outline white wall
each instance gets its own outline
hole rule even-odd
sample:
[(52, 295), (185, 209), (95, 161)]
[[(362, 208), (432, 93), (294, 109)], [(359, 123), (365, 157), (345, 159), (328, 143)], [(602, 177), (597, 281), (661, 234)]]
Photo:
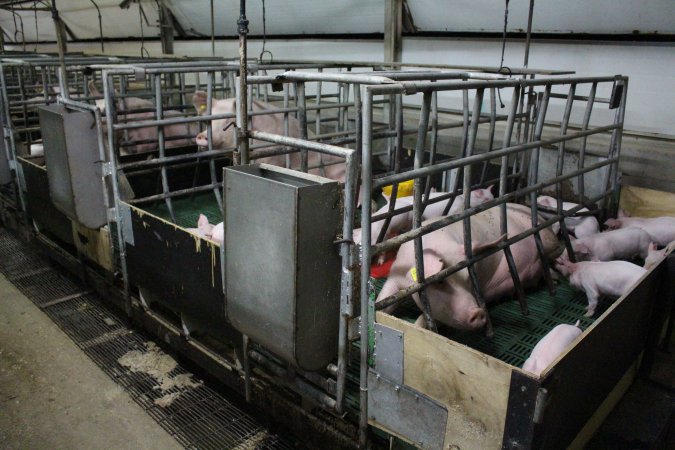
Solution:
[[(602, 76), (620, 74), (629, 76), (628, 105), (625, 122), (626, 129), (643, 132), (675, 135), (675, 46), (664, 44), (607, 44), (548, 42), (534, 42), (531, 48), (530, 67), (535, 68), (574, 70), (578, 76)], [(449, 64), (498, 66), (500, 61), (501, 41), (492, 40), (406, 38), (403, 44), (403, 61), (409, 63), (438, 63)], [(270, 40), (265, 48), (272, 51), (276, 59), (346, 60), (360, 61), (382, 61), (383, 44), (377, 41), (365, 40)], [(175, 41), (175, 55), (211, 56), (211, 41)], [(107, 54), (140, 56), (140, 42), (110, 42), (104, 45)], [(506, 49), (505, 65), (512, 67), (522, 67), (523, 44), (508, 42)], [(216, 43), (216, 55), (231, 58), (237, 57), (237, 40), (223, 40)], [(101, 52), (99, 43), (69, 44), (69, 51)], [(262, 45), (261, 41), (250, 41), (249, 56), (254, 57), (258, 55)], [(161, 54), (159, 41), (144, 44), (152, 56)], [(55, 45), (39, 45), (40, 51), (55, 51)]]

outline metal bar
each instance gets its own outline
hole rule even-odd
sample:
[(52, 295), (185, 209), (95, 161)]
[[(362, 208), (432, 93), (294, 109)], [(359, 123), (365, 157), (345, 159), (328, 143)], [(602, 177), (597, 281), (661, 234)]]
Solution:
[[(446, 268), (435, 274), (429, 277), (425, 281), (426, 285), (439, 282), (451, 275), (471, 265), (500, 251), (513, 244), (529, 237), (550, 226), (559, 219), (555, 217), (542, 222), (536, 226), (503, 241), (490, 248), (483, 251), (471, 259), (466, 259), (451, 267)], [(426, 286), (416, 282), (407, 288), (379, 301), (375, 306), (378, 311), (400, 302), (407, 297), (421, 290)], [(611, 194), (611, 191), (607, 191), (593, 198), (594, 202)], [(607, 165), (604, 161), (602, 165)], [(581, 209), (581, 205), (576, 208)], [(483, 207), (482, 210), (488, 209)], [(481, 208), (485, 205), (476, 208)]]
[[(588, 128), (593, 107), (597, 88), (597, 83), (593, 83), (590, 90), (582, 124), (581, 131), (586, 131)], [(579, 151), (578, 168), (583, 168), (585, 161), (586, 145), (587, 141), (586, 137), (584, 136), (581, 141)], [(585, 181), (583, 175), (578, 178), (579, 203), (584, 203)]]
[(158, 200), (164, 200), (168, 198), (172, 198), (187, 194), (212, 190), (215, 188), (222, 188), (222, 183), (216, 183), (218, 184), (210, 185), (212, 184), (183, 189), (169, 192), (165, 194), (159, 194), (146, 197), (132, 199), (125, 202), (132, 205), (136, 205), (151, 202)]
[(327, 144), (310, 141), (306, 141), (301, 139), (284, 136), (258, 131), (251, 131), (250, 136), (254, 139), (261, 140), (294, 147), (307, 150), (315, 151), (323, 153), (346, 158), (347, 156), (352, 154), (355, 150), (335, 146)]
[(372, 168), (371, 164), (372, 128), (371, 129), (373, 110), (372, 102), (373, 96), (370, 87), (366, 87), (363, 96), (363, 134), (361, 178), (363, 182), (362, 188), (364, 201), (362, 205), (361, 218), (362, 237), (361, 286), (360, 298), (361, 310), (360, 357), (360, 393), (359, 442), (360, 448), (366, 448), (368, 432), (368, 362), (370, 346), (369, 341), (369, 336), (374, 327), (374, 299), (369, 298), (373, 288), (369, 281), (371, 266), (371, 231), (370, 226), (371, 206), (370, 200), (372, 193)]
[[(565, 135), (568, 127), (573, 105), (575, 92), (576, 88), (576, 84), (571, 84), (567, 101), (563, 117), (560, 128), (560, 135)], [(560, 229), (562, 233), (563, 241), (567, 250), (568, 256), (571, 262), (576, 262), (576, 258), (571, 243), (568, 230), (564, 218), (560, 222)], [(556, 176), (562, 175), (564, 167), (564, 163), (565, 141), (561, 141), (558, 146), (558, 157), (556, 163)], [(560, 216), (563, 209), (562, 187), (560, 183), (556, 183), (556, 190), (557, 212)]]
[[(542, 264), (544, 275), (550, 294), (554, 296), (555, 290), (550, 273), (550, 268), (545, 253), (541, 237), (537, 231), (534, 236), (539, 258)], [(549, 96), (551, 87), (547, 85), (545, 89), (537, 115), (537, 121), (534, 132), (535, 134), (535, 140), (539, 141), (542, 133), (545, 116), (547, 112)], [(529, 180), (529, 184), (534, 186), (538, 181), (539, 157), (541, 147), (535, 147), (531, 153)], [(536, 198), (538, 193), (534, 191), (530, 193), (532, 226), (536, 226), (538, 220), (537, 203)]]
[[(520, 305), (521, 311), (523, 315), (529, 315), (529, 310), (525, 294), (511, 250), (510, 246), (504, 247), (504, 252), (510, 275), (514, 284), (515, 293)], [(504, 136), (503, 145), (508, 147), (511, 142), (515, 120), (520, 102), (521, 91), (520, 87), (514, 87), (509, 116), (506, 127)], [(507, 187), (507, 179), (509, 155), (504, 155), (501, 159), (499, 189), (499, 197), (506, 195)], [(500, 231), (502, 235), (508, 235), (508, 224), (506, 203), (500, 204)]]
[(246, 0), (240, 0), (240, 15), (238, 20), (239, 46), (239, 89), (237, 97), (238, 114), (237, 118), (238, 136), (238, 152), (240, 155), (240, 160), (242, 164), (249, 164), (249, 132), (248, 107), (248, 88), (246, 80), (247, 76), (247, 45), (248, 21), (246, 18)]
[[(169, 183), (165, 165), (161, 164), (160, 167), (163, 194), (165, 195), (164, 199), (171, 218), (174, 223), (176, 223), (176, 218), (171, 198), (167, 195), (170, 191)], [(161, 82), (160, 75), (156, 75), (154, 79), (155, 83), (156, 101), (156, 117), (161, 120), (163, 114), (162, 107), (163, 109), (161, 94)], [(164, 133), (163, 127), (159, 126), (157, 127), (158, 137), (158, 142), (159, 158), (165, 158)]]
[[(300, 131), (300, 138), (306, 141), (308, 137), (307, 122), (307, 117), (305, 93), (305, 82), (297, 82), (295, 86), (297, 98), (298, 110), (298, 116)], [(308, 153), (306, 149), (301, 149), (301, 159), (300, 170), (303, 172), (307, 172), (308, 168)]]
[(386, 176), (374, 180), (374, 188), (378, 188), (390, 184), (409, 180), (417, 176), (427, 175), (462, 167), (467, 164), (473, 164), (515, 153), (519, 153), (533, 148), (555, 144), (564, 140), (567, 141), (590, 135), (612, 130), (624, 126), (621, 123), (597, 127), (593, 129), (566, 135), (566, 136), (534, 141), (525, 144), (521, 144), (494, 151), (489, 154), (485, 153), (471, 156), (466, 158), (439, 163), (434, 166), (426, 166), (414, 172), (416, 173), (406, 172)]
[[(431, 92), (424, 93), (422, 111), (420, 117), (419, 124), (419, 128), (415, 150), (414, 168), (419, 169), (424, 163), (424, 157), (426, 137), (430, 113), (431, 103)], [(414, 185), (413, 210), (413, 230), (422, 226), (422, 209), (423, 185), (421, 178), (414, 178)], [(425, 322), (425, 327), (430, 330), (436, 332), (437, 328), (434, 320), (432, 316), (431, 305), (424, 289), (419, 292), (422, 307), (422, 311)], [(425, 276), (424, 270), (423, 245), (422, 237), (420, 236), (414, 240), (415, 260), (416, 268), (418, 279), (423, 281)]]
[[(370, 252), (371, 256), (390, 250), (397, 248), (404, 243), (413, 239), (418, 236), (430, 233), (460, 220), (468, 216), (473, 215), (505, 202), (513, 201), (517, 198), (540, 190), (548, 186), (551, 186), (558, 182), (575, 177), (580, 173), (586, 173), (608, 165), (618, 160), (615, 158), (601, 161), (584, 168), (559, 177), (553, 178), (545, 182), (541, 182), (531, 186), (519, 189), (515, 191), (464, 211), (436, 220), (420, 228), (399, 235), (382, 243), (372, 245)], [(569, 211), (576, 211), (584, 206), (566, 211), (565, 212), (566, 216), (570, 216)]]
[[(465, 153), (465, 157), (472, 155), (476, 140), (478, 131), (478, 121), (477, 119), (480, 115), (484, 93), (484, 89), (479, 89), (475, 92), (471, 126), (470, 126)], [(464, 209), (470, 209), (472, 169), (472, 165), (468, 164), (463, 167), (463, 177)], [(463, 234), (465, 257), (469, 259), (473, 257), (472, 245), (471, 218), (468, 216), (463, 219)], [(475, 299), (477, 304), (480, 308), (485, 309), (485, 302), (474, 266), (470, 265), (468, 270)], [(489, 314), (487, 314), (486, 331), (486, 336), (492, 336), (494, 333)]]

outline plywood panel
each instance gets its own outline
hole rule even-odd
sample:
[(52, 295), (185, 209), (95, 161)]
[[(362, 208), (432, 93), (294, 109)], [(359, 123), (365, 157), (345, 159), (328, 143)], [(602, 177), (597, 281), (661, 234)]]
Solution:
[(91, 260), (108, 271), (112, 271), (113, 267), (113, 263), (112, 248), (110, 244), (109, 231), (107, 226), (100, 229), (90, 229), (72, 221), (73, 235), (73, 239), (78, 250)]
[(675, 216), (675, 194), (666, 192), (632, 186), (623, 186), (621, 190), (620, 207), (628, 212), (631, 216), (638, 217), (646, 217)]
[(378, 313), (376, 321), (404, 332), (404, 384), (423, 393), (447, 406), (448, 418), (444, 448), (485, 449), (501, 447), (505, 421), (512, 370), (510, 366), (496, 359), (450, 340), (442, 336), (417, 327), (387, 314)]

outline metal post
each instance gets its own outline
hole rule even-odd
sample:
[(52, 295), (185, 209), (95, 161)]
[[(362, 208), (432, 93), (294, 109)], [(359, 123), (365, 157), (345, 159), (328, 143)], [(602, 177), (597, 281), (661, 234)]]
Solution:
[(402, 32), (403, 0), (385, 0), (385, 7), (384, 40), (384, 62), (400, 62), (402, 59)]
[(242, 164), (249, 164), (250, 160), (249, 158), (248, 121), (248, 89), (246, 77), (247, 77), (247, 41), (248, 25), (249, 21), (246, 18), (246, 0), (240, 0), (240, 16), (238, 20), (239, 46), (239, 98), (237, 104), (240, 117), (239, 131), (238, 129), (240, 160)]
[(363, 134), (362, 167), (361, 174), (364, 200), (362, 205), (361, 220), (362, 235), (361, 288), (360, 302), (361, 306), (360, 355), (360, 407), (359, 430), (359, 446), (363, 449), (367, 449), (368, 427), (368, 379), (369, 337), (374, 324), (374, 305), (370, 295), (372, 287), (369, 281), (371, 266), (371, 229), (370, 225), (371, 208), (372, 174), (371, 160), (372, 132), (372, 94), (366, 86), (363, 98)]
[(529, 61), (529, 54), (531, 39), (531, 34), (533, 18), (534, 0), (530, 0), (528, 16), (528, 23), (526, 39), (525, 46), (524, 63), (524, 67), (527, 68)]

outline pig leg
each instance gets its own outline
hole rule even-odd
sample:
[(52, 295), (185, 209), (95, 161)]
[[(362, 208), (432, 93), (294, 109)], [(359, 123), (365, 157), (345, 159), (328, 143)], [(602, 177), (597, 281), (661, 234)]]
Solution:
[(598, 304), (599, 294), (595, 286), (584, 285), (584, 290), (586, 293), (588, 300), (588, 304), (587, 311), (585, 315), (587, 317), (591, 317), (595, 314), (595, 310)]
[[(385, 283), (382, 288), (375, 303), (397, 293), (400, 290), (404, 287), (400, 285), (399, 280), (397, 276), (391, 276), (394, 274), (390, 274), (390, 276)], [(395, 304), (382, 309), (388, 314), (393, 314), (397, 308), (398, 308), (399, 304)]]

